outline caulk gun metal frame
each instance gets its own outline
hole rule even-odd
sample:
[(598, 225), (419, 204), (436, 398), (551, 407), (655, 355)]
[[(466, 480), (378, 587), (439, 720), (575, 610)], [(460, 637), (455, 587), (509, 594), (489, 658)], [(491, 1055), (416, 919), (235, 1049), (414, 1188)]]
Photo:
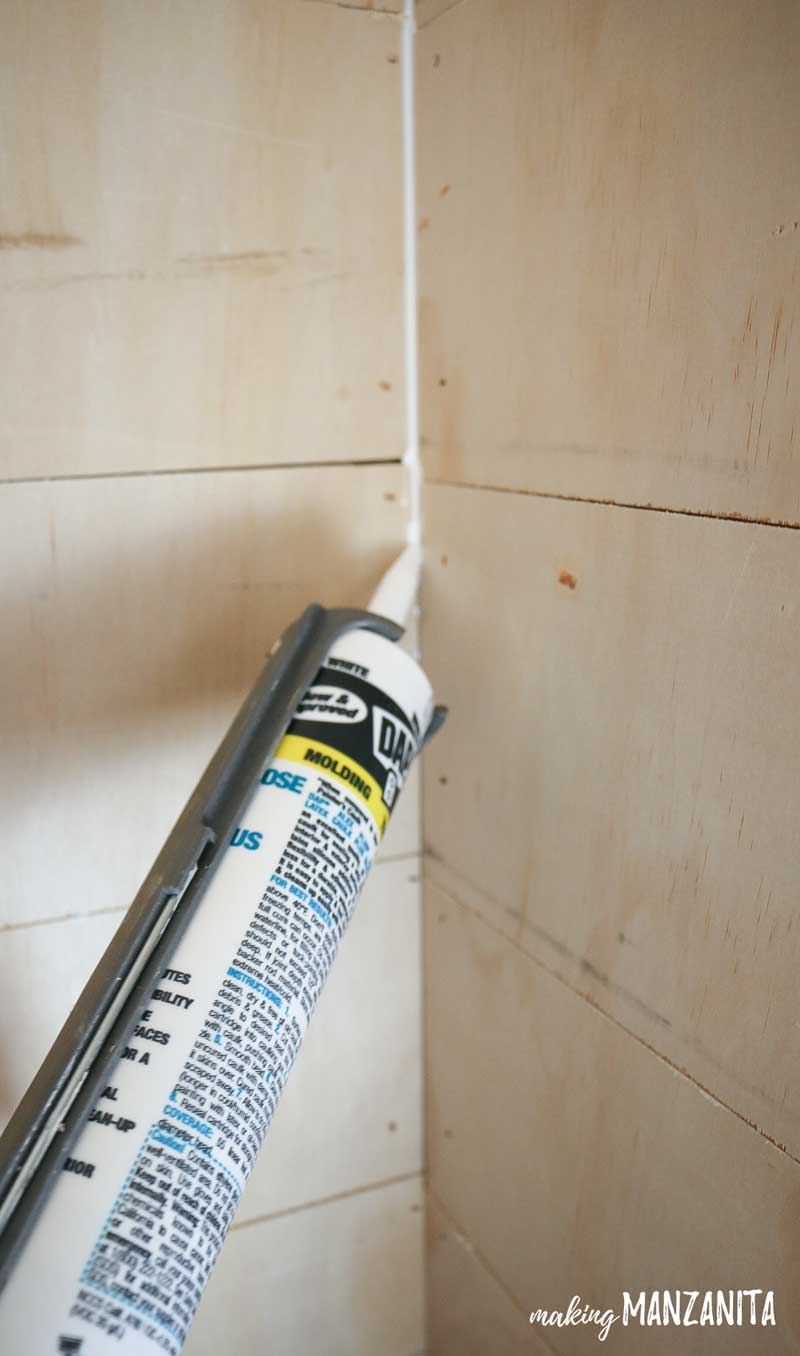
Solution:
[[(404, 629), (387, 618), (355, 609), (327, 609), (312, 604), (282, 635), (196, 787), (118, 929), (0, 1139), (0, 1290), (107, 1079), (107, 1074), (125, 1045), (154, 985), (196, 911), (227, 846), (240, 815), (283, 737), (297, 706), (336, 641), (351, 630), (365, 628), (396, 642)], [(445, 709), (437, 707), (425, 737), (426, 741), (444, 721)]]

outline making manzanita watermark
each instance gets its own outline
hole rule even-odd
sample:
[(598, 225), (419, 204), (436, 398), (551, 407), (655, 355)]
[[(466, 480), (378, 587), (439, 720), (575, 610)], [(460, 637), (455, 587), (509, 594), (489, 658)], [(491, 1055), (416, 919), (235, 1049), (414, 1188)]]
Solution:
[(621, 1322), (623, 1328), (636, 1323), (644, 1327), (665, 1326), (688, 1327), (698, 1326), (761, 1327), (776, 1325), (773, 1291), (758, 1289), (695, 1291), (691, 1290), (623, 1292), (621, 1313), (611, 1308), (599, 1309), (583, 1303), (579, 1295), (573, 1295), (566, 1310), (536, 1310), (530, 1313), (529, 1323), (558, 1327), (595, 1325), (598, 1339), (605, 1342), (615, 1323)]

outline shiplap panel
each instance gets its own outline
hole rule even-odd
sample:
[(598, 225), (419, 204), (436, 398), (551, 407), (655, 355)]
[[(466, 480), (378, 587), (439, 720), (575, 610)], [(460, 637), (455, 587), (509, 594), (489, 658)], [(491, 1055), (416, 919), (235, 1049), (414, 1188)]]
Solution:
[[(520, 1311), (566, 1309), (573, 1294), (595, 1307), (622, 1312), (622, 1291), (773, 1289), (776, 1327), (652, 1327), (613, 1325), (607, 1347), (626, 1356), (685, 1351), (697, 1356), (800, 1353), (800, 1308), (797, 1274), (800, 1166), (618, 1027), (461, 903), (425, 883), (426, 995), (429, 1071), (429, 1167), (432, 1193), (445, 1202), (452, 1226), (473, 1243)], [(597, 1328), (548, 1328), (540, 1333), (559, 1356), (585, 1356), (598, 1350)]]
[(797, 1020), (800, 740), (797, 717), (797, 675), (800, 670), (800, 539), (794, 530), (493, 492), (431, 486), (425, 504), (428, 559), (424, 599), (423, 651), (436, 692), (451, 705), (449, 724), (426, 753), (424, 831), (434, 877), (586, 993), (605, 1010), (800, 1157), (800, 1027)]
[(433, 1196), (429, 1192), (426, 1203), (427, 1231), (428, 1356), (507, 1356), (551, 1356), (552, 1349), (545, 1345), (529, 1322), (529, 1315), (518, 1308), (497, 1278), (490, 1273), (468, 1238), (456, 1228)]
[[(419, 892), (417, 860), (411, 858), (375, 866), (336, 960), (259, 1159), (243, 1195), (235, 1220), (242, 1222), (422, 1170)], [(8, 1120), (121, 919), (119, 912), (0, 932), (0, 1029), (5, 1033), (0, 1058), (0, 1129)]]
[(426, 466), (431, 478), (797, 522), (800, 518), (798, 264), (800, 260), (800, 7), (791, 0), (730, 0), (723, 4), (629, 0), (464, 0), (421, 28), (418, 45), (422, 384), (422, 428)]
[[(279, 633), (310, 602), (362, 605), (403, 542), (407, 505), (402, 468), (392, 466), (252, 471), (21, 484), (0, 487), (0, 586), (4, 623), (4, 657), (0, 672), (0, 819), (4, 869), (0, 891), (0, 923), (11, 924), (128, 904)], [(393, 855), (417, 849), (417, 800), (413, 789), (387, 834), (384, 850)]]
[(231, 1230), (183, 1350), (189, 1356), (331, 1356), (420, 1356), (423, 1345), (422, 1190), (419, 1178), (359, 1194), (292, 1215)]
[(390, 17), (343, 6), (284, 0), (174, 0), (79, 0), (67, 6), (17, 0), (0, 13), (0, 409), (0, 476), (11, 478), (100, 471), (386, 458), (402, 452), (402, 243), (399, 24)]
[(121, 921), (120, 912), (111, 911), (89, 918), (77, 918), (61, 923), (11, 929), (0, 932), (0, 1029), (3, 1035), (0, 1051), (0, 1133), (4, 1128), (42, 1062), (93, 969)]

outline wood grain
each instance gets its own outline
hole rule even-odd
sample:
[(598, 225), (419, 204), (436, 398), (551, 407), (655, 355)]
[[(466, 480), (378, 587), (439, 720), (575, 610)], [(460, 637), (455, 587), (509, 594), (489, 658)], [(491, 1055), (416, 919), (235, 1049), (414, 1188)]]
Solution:
[(431, 486), (425, 502), (428, 560), (424, 599), (423, 649), (436, 691), (451, 704), (450, 722), (426, 754), (424, 831), (432, 876), (615, 1019), (800, 1159), (796, 977), (800, 953), (797, 912), (800, 739), (796, 715), (796, 675), (800, 668), (800, 543), (795, 531), (501, 493)]
[(429, 1192), (427, 1203), (427, 1230), (428, 1356), (509, 1356), (551, 1356), (552, 1349), (543, 1342), (529, 1322), (529, 1314), (521, 1311), (500, 1282), (488, 1269), (472, 1243), (454, 1224), (435, 1197)]
[[(566, 1308), (575, 1293), (585, 1304), (622, 1311), (622, 1291), (759, 1288), (775, 1291), (776, 1327), (719, 1327), (669, 1328), (614, 1325), (607, 1343), (624, 1356), (645, 1356), (684, 1349), (696, 1356), (762, 1352), (777, 1356), (800, 1351), (797, 1255), (800, 1166), (643, 1047), (475, 914), (431, 884), (424, 889), (427, 966), (426, 997), (429, 1067), (429, 1167), (432, 1193), (446, 1203), (451, 1225), (478, 1250), (520, 1313)], [(588, 1356), (599, 1349), (596, 1328), (548, 1328), (539, 1332), (559, 1356)], [(439, 1322), (457, 1325), (446, 1313)]]
[(402, 241), (399, 26), (393, 17), (299, 0), (176, 0), (172, 4), (79, 0), (65, 7), (20, 0), (2, 7), (0, 37), (5, 59), (0, 110), (0, 477), (15, 478), (120, 471), (388, 458), (402, 453)]
[(800, 85), (800, 8), (790, 0), (735, 0), (722, 4), (523, 0), (464, 0), (421, 28), (418, 45), (422, 378), (424, 456), (430, 478), (796, 523), (800, 521), (798, 265), (800, 261)]
[[(12, 0), (0, 8), (0, 482), (0, 517), (0, 587), (4, 639), (0, 681), (0, 836), (4, 865), (0, 898), (0, 1117), (4, 1122), (34, 1071), (278, 633), (309, 602), (362, 605), (403, 542), (409, 506), (399, 459), (404, 447), (400, 0), (351, 0), (346, 4), (283, 0), (74, 0), (68, 5)], [(270, 1137), (270, 1150), (252, 1181), (187, 1350), (355, 1353), (409, 1356), (423, 1345), (418, 887), (419, 797), (413, 774)]]

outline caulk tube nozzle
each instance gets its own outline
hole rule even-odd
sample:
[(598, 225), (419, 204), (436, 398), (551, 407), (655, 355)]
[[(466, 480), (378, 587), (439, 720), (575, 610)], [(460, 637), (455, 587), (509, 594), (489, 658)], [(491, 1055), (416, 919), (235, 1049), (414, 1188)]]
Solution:
[(405, 626), (410, 612), (418, 593), (422, 559), (422, 550), (418, 544), (409, 544), (384, 574), (369, 603), (369, 610)]

